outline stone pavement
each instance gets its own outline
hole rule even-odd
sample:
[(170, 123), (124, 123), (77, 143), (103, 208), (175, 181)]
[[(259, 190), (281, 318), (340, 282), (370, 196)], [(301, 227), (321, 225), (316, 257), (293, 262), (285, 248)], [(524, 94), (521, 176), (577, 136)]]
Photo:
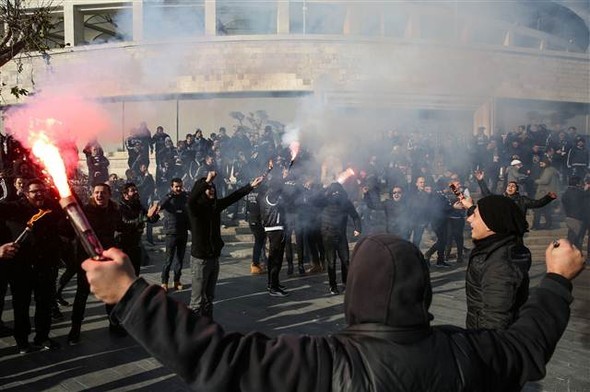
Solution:
[[(162, 391), (184, 391), (188, 389), (181, 379), (162, 366), (129, 337), (114, 337), (109, 334), (103, 305), (90, 296), (80, 344), (71, 348), (66, 344), (71, 307), (62, 308), (66, 319), (53, 325), (52, 335), (62, 346), (60, 350), (19, 355), (11, 337), (0, 339), (0, 390), (13, 391)], [(247, 332), (257, 330), (272, 335), (287, 333), (325, 334), (337, 331), (345, 326), (342, 303), (343, 295), (329, 296), (326, 274), (287, 277), (283, 269), (281, 278), (292, 294), (287, 298), (270, 297), (266, 291), (266, 276), (250, 276), (249, 261), (251, 238), (242, 228), (231, 228), (224, 231), (227, 243), (222, 260), (214, 313), (217, 320), (229, 331)], [(575, 298), (571, 321), (548, 367), (547, 376), (540, 382), (527, 384), (524, 391), (590, 391), (590, 289), (590, 275), (586, 269), (575, 282)], [(431, 275), (434, 293), (431, 311), (435, 317), (434, 324), (449, 324), (464, 325), (465, 309), (464, 279), (465, 263), (459, 265), (453, 264), (451, 269), (432, 268)], [(531, 274), (532, 285), (536, 284), (544, 272), (543, 252), (550, 239), (564, 235), (564, 229), (532, 233), (525, 241), (533, 250), (534, 260)], [(142, 268), (142, 274), (149, 282), (158, 283), (163, 254), (162, 247), (147, 248), (152, 262)], [(182, 291), (170, 293), (175, 298), (187, 304), (191, 288), (187, 285)], [(75, 293), (75, 287), (71, 282), (63, 295), (71, 303)], [(11, 326), (12, 316), (11, 303), (8, 297), (4, 318)], [(184, 284), (189, 282), (189, 269), (184, 268)]]

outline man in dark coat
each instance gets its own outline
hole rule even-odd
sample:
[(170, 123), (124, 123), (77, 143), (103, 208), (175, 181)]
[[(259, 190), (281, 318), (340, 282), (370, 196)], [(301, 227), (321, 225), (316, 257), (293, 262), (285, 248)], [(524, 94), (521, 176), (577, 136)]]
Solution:
[[(93, 188), (91, 196), (88, 203), (83, 208), (89, 222), (93, 228), (100, 242), (105, 249), (120, 244), (116, 243), (115, 232), (119, 230), (122, 224), (121, 213), (118, 205), (111, 198), (111, 188), (106, 184), (96, 184)], [(87, 256), (81, 244), (78, 244), (77, 249), (78, 264), (77, 267), (77, 287), (71, 315), (72, 326), (68, 335), (68, 344), (73, 345), (80, 343), (80, 337), (82, 324), (84, 317), (87, 300), (90, 290), (85, 272), (81, 269), (80, 264)], [(116, 333), (121, 331), (116, 325), (111, 323), (110, 330)]]
[(140, 199), (138, 188), (134, 183), (126, 183), (123, 187), (120, 202), (120, 209), (122, 222), (118, 230), (119, 242), (123, 251), (127, 253), (131, 260), (137, 276), (139, 273), (142, 259), (141, 238), (147, 223), (154, 223), (159, 220), (159, 216), (157, 212), (158, 206), (154, 204), (147, 208), (143, 204)]
[(172, 299), (158, 286), (136, 278), (124, 254), (112, 248), (103, 254), (114, 261), (98, 262), (89, 259), (84, 263), (94, 293), (105, 302), (116, 304), (113, 315), (148, 352), (179, 375), (195, 390), (222, 391), (442, 391), (518, 391), (528, 381), (541, 379), (545, 374), (545, 367), (567, 325), (572, 298), (570, 281), (583, 269), (582, 254), (565, 240), (560, 240), (559, 247), (548, 246), (546, 253), (547, 273), (522, 310), (518, 320), (507, 330), (465, 330), (454, 326), (430, 325), (431, 316), (428, 311), (432, 296), (428, 268), (421, 253), (414, 245), (389, 234), (377, 234), (360, 239), (353, 252), (344, 304), (347, 328), (337, 333), (325, 336), (282, 335), (272, 338), (259, 333), (227, 333), (209, 318), (196, 316), (183, 304)]
[(190, 307), (197, 313), (211, 317), (213, 309), (213, 301), (219, 270), (219, 259), (224, 243), (221, 237), (221, 212), (229, 206), (243, 197), (262, 182), (262, 177), (256, 178), (249, 184), (241, 188), (224, 198), (217, 199), (216, 189), (213, 183), (217, 173), (211, 170), (206, 177), (197, 180), (190, 193), (188, 204), (188, 208), (192, 239), (191, 254), (191, 267), (192, 281)]
[[(530, 250), (523, 245), (522, 238), (526, 229), (526, 220), (514, 202), (504, 196), (492, 195), (480, 199), (476, 205), (470, 205), (468, 209), (468, 221), (472, 229), (472, 238), (475, 246), (470, 254), (466, 277), (467, 317), (466, 328), (480, 328), (499, 329), (506, 328), (516, 320), (520, 308), (525, 302), (528, 296), (529, 277), (528, 272), (532, 261)], [(463, 199), (465, 204), (471, 204), (470, 199)]]
[[(60, 242), (59, 233), (60, 227), (65, 221), (65, 216), (57, 203), (50, 198), (48, 190), (44, 182), (38, 179), (32, 179), (27, 182), (23, 189), (24, 196), (13, 202), (0, 203), (0, 216), (6, 223), (12, 240), (16, 239), (26, 226), (28, 221), (36, 214), (46, 210), (48, 213), (35, 222), (28, 238), (14, 257), (13, 283), (12, 288), (14, 312), (14, 337), (21, 353), (26, 353), (34, 349), (54, 349), (60, 346), (49, 337), (51, 326), (51, 310), (55, 303), (56, 283), (59, 262)], [(28, 313), (33, 294), (35, 301), (35, 336), (33, 345), (29, 345), (28, 336), (32, 330)]]
[(323, 208), (321, 214), (321, 234), (323, 242), (328, 272), (330, 291), (331, 294), (335, 295), (339, 294), (336, 277), (336, 257), (340, 258), (342, 283), (346, 285), (349, 263), (349, 248), (347, 236), (347, 224), (349, 215), (352, 218), (354, 227), (353, 236), (358, 237), (362, 231), (360, 218), (358, 214), (343, 187), (340, 183), (334, 182), (327, 187), (324, 197), (318, 200), (317, 205)]
[(173, 286), (175, 290), (182, 290), (182, 285), (180, 279), (182, 272), (183, 264), (190, 227), (188, 216), (187, 204), (189, 195), (183, 188), (183, 181), (179, 178), (172, 178), (170, 185), (170, 192), (160, 201), (159, 206), (164, 215), (164, 231), (166, 238), (166, 259), (162, 271), (161, 279), (162, 287), (166, 290), (168, 289), (169, 273), (176, 256), (176, 262), (174, 266)]

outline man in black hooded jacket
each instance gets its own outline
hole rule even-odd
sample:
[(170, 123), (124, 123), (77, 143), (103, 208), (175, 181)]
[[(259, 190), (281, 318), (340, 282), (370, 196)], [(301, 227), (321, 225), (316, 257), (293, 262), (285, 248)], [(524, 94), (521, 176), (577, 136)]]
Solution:
[(572, 288), (570, 281), (583, 269), (582, 253), (565, 240), (560, 240), (558, 248), (551, 245), (546, 250), (547, 273), (522, 310), (517, 321), (506, 330), (466, 330), (451, 326), (430, 326), (431, 316), (428, 312), (432, 295), (428, 268), (420, 251), (412, 244), (389, 234), (376, 234), (360, 240), (353, 251), (344, 306), (348, 328), (329, 336), (285, 335), (271, 338), (259, 333), (227, 333), (209, 318), (196, 316), (184, 305), (167, 296), (163, 289), (135, 277), (126, 256), (117, 249), (110, 249), (102, 255), (114, 261), (99, 262), (89, 259), (83, 264), (93, 291), (102, 301), (117, 304), (112, 315), (120, 321), (134, 338), (161, 362), (173, 370), (196, 390), (221, 391), (461, 391), (518, 391), (527, 381), (542, 379), (546, 365), (568, 323)]

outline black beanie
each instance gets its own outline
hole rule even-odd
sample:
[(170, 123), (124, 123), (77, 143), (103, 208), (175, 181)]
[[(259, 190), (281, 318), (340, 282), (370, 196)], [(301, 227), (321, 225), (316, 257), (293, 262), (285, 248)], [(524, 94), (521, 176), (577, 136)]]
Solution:
[(526, 232), (527, 224), (524, 214), (518, 207), (514, 201), (507, 197), (499, 195), (491, 195), (480, 199), (477, 203), (479, 214), (486, 225), (493, 231), (498, 234), (513, 234), (521, 236)]

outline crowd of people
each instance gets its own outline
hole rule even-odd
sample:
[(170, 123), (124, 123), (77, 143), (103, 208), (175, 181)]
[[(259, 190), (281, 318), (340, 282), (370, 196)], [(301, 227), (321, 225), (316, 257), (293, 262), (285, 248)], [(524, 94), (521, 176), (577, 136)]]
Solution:
[[(153, 225), (161, 220), (165, 237), (166, 257), (161, 276), (162, 290), (182, 289), (181, 277), (187, 244), (190, 237), (191, 293), (190, 309), (197, 315), (213, 318), (213, 305), (222, 246), (221, 226), (235, 224), (240, 219), (246, 219), (254, 237), (250, 270), (254, 274), (266, 273), (268, 294), (277, 297), (289, 296), (288, 289), (280, 283), (280, 272), (285, 259), (288, 274), (328, 273), (330, 294), (337, 295), (346, 287), (350, 265), (349, 236), (362, 238), (384, 232), (412, 242), (417, 249), (423, 248), (426, 262), (436, 253), (435, 267), (446, 268), (470, 258), (467, 280), (469, 307), (468, 327), (505, 328), (517, 319), (519, 309), (528, 296), (528, 273), (530, 253), (522, 241), (525, 231), (554, 228), (557, 220), (564, 219), (568, 229), (568, 241), (581, 250), (590, 224), (590, 197), (589, 158), (586, 141), (574, 128), (552, 131), (541, 125), (522, 126), (503, 135), (488, 136), (481, 127), (468, 143), (463, 160), (458, 160), (452, 138), (434, 145), (428, 135), (391, 132), (366, 141), (363, 149), (340, 156), (320, 157), (317, 146), (302, 146), (300, 151), (281, 143), (281, 131), (267, 126), (260, 135), (238, 126), (230, 137), (224, 128), (206, 138), (200, 128), (175, 144), (160, 125), (153, 135), (144, 122), (125, 140), (129, 163), (123, 180), (109, 170), (109, 161), (97, 139), (83, 146), (88, 171), (77, 169), (69, 173), (71, 185), (104, 248), (120, 247), (130, 259), (135, 276), (139, 275), (143, 254), (142, 237), (154, 244)], [(8, 284), (11, 288), (15, 318), (13, 331), (3, 325), (4, 333), (12, 333), (21, 354), (38, 349), (54, 349), (57, 345), (49, 336), (52, 318), (60, 318), (59, 306), (70, 305), (60, 294), (73, 276), (77, 275), (69, 344), (78, 344), (90, 285), (80, 263), (87, 257), (58, 205), (50, 183), (22, 145), (10, 136), (3, 136), (1, 154), (0, 257), (13, 260), (0, 263), (0, 295), (3, 300)], [(519, 268), (506, 271), (503, 281), (514, 281), (515, 292), (502, 291), (502, 307), (497, 314), (484, 315), (476, 310), (489, 298), (499, 298), (497, 293), (483, 293), (481, 287), (485, 268), (474, 268), (493, 252), (501, 270), (506, 259)], [(463, 240), (466, 221), (474, 229), (482, 219), (487, 231), (469, 254)], [(28, 339), (31, 329), (28, 307), (35, 296), (35, 336), (31, 345)], [(110, 330), (116, 334), (127, 334), (114, 316), (110, 318)], [(435, 237), (434, 245), (424, 249), (424, 234), (427, 230)], [(471, 194), (483, 194), (485, 202), (475, 209)], [(510, 211), (510, 223), (494, 215), (496, 210)], [(530, 229), (526, 221), (527, 209), (535, 209)], [(341, 269), (341, 286), (337, 281), (337, 263)], [(114, 310), (111, 303), (105, 308), (108, 315)], [(63, 151), (75, 151), (75, 146), (66, 146)], [(58, 279), (59, 267), (66, 268)]]

